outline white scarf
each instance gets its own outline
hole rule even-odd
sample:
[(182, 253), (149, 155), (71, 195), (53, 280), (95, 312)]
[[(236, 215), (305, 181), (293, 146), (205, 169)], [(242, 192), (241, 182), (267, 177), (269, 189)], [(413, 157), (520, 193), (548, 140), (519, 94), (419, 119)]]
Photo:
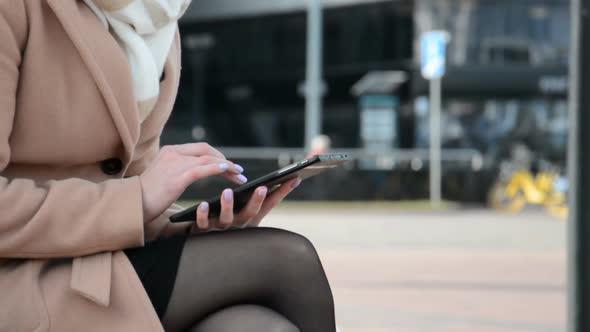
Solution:
[(97, 16), (117, 41), (125, 53), (129, 63), (133, 80), (135, 97), (137, 101), (141, 119), (142, 123), (154, 108), (160, 92), (160, 78), (173, 41), (177, 26), (177, 21), (184, 13), (192, 0), (83, 0)]

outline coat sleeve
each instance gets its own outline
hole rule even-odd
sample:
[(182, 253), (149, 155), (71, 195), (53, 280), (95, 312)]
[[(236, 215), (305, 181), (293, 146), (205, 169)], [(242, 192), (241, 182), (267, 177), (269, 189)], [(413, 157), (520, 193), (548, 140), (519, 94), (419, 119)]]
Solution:
[(50, 181), (40, 184), (25, 178), (9, 179), (2, 176), (2, 172), (9, 164), (11, 153), (9, 142), (16, 111), (16, 100), (22, 51), (26, 45), (28, 21), (23, 1), (0, 0), (0, 212), (0, 258), (40, 258), (73, 257), (143, 245), (144, 241), (143, 213), (141, 187), (138, 177), (110, 180), (100, 183), (95, 183), (79, 179), (69, 179), (57, 181)]

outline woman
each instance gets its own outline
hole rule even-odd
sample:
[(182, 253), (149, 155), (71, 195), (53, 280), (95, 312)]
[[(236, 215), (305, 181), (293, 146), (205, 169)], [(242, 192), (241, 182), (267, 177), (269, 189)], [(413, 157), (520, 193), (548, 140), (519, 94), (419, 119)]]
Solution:
[(180, 67), (180, 46), (176, 22), (189, 4), (182, 0), (0, 0), (0, 212), (0, 331), (239, 331), (334, 331), (334, 314), (330, 289), (314, 249), (303, 237), (280, 230), (253, 228), (212, 232), (205, 231), (258, 225), (265, 215), (300, 183), (296, 179), (271, 194), (259, 187), (244, 212), (232, 215), (233, 196), (230, 189), (222, 193), (223, 211), (219, 219), (208, 219), (208, 204), (201, 203), (196, 223), (170, 224), (167, 217), (179, 210), (173, 203), (190, 183), (218, 174), (238, 183), (245, 181), (240, 167), (206, 144), (189, 144), (159, 148), (159, 137), (172, 109), (178, 86)]

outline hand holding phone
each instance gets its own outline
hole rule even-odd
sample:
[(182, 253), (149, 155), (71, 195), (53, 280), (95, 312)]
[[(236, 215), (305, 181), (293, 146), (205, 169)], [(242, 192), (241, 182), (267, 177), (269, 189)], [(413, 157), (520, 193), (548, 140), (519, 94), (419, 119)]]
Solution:
[[(328, 154), (315, 156), (295, 163), (247, 183), (233, 190), (233, 210), (236, 215), (244, 208), (257, 188), (263, 186), (267, 187), (269, 192), (276, 190), (284, 183), (291, 181), (296, 178), (303, 180), (309, 177), (314, 176), (326, 170), (340, 166), (353, 159), (348, 155), (342, 154)], [(176, 222), (195, 221), (197, 217), (197, 210), (199, 206), (195, 205), (170, 217), (171, 222)], [(208, 213), (209, 217), (219, 217), (222, 205), (220, 198), (215, 197), (208, 201)]]
[(233, 190), (229, 189), (224, 190), (219, 198), (221, 209), (218, 217), (211, 217), (209, 214), (209, 202), (203, 202), (198, 205), (196, 212), (196, 223), (192, 231), (195, 233), (212, 230), (216, 230), (232, 228), (242, 228), (258, 226), (263, 219), (291, 192), (300, 185), (301, 180), (297, 178), (284, 184), (276, 190), (270, 193), (266, 186), (261, 186), (255, 189), (244, 207), (238, 212), (234, 214), (234, 194)]

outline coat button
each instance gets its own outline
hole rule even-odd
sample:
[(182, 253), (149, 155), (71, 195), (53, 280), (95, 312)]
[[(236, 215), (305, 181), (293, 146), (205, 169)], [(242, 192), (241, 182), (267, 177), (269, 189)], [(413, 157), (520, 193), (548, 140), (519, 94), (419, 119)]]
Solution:
[(114, 158), (110, 159), (108, 159), (101, 162), (101, 169), (105, 175), (115, 175), (119, 173), (123, 170), (123, 163), (120, 159)]

